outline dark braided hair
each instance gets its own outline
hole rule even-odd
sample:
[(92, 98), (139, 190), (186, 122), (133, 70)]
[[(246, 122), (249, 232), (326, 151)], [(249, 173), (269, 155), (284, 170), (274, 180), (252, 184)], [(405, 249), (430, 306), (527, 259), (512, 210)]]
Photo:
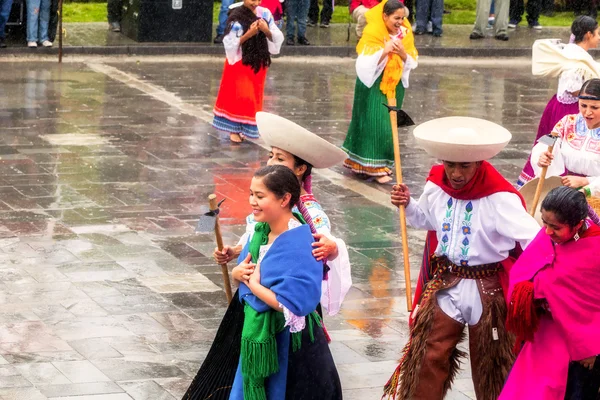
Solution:
[[(242, 49), (242, 64), (251, 67), (256, 74), (262, 68), (268, 68), (271, 64), (271, 59), (268, 47), (267, 37), (260, 29), (257, 34), (246, 41), (241, 45)], [(244, 35), (248, 30), (252, 23), (260, 19), (252, 10), (244, 6), (240, 6), (230, 11), (226, 26), (225, 35), (229, 34), (232, 29), (235, 22), (241, 24)]]

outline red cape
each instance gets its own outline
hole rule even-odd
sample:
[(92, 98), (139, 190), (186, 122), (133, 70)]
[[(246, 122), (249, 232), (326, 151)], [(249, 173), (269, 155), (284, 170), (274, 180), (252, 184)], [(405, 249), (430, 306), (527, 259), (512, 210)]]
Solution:
[[(453, 198), (461, 200), (476, 200), (496, 193), (507, 192), (516, 194), (522, 202), (524, 209), (526, 205), (524, 198), (488, 161), (482, 161), (481, 165), (478, 169), (475, 175), (466, 186), (460, 189), (453, 189), (450, 184), (445, 172), (443, 165), (436, 165), (431, 168), (427, 181), (430, 181), (438, 186), (447, 194)], [(424, 287), (433, 275), (429, 263), (429, 259), (437, 247), (438, 243), (435, 231), (428, 231), (425, 246), (422, 265), (414, 297), (413, 303), (417, 305), (420, 300)], [(507, 292), (508, 284), (508, 272), (520, 252), (520, 248), (518, 245), (516, 253), (503, 262), (505, 272), (500, 275), (500, 279), (505, 293)], [(409, 321), (412, 323), (412, 313)]]

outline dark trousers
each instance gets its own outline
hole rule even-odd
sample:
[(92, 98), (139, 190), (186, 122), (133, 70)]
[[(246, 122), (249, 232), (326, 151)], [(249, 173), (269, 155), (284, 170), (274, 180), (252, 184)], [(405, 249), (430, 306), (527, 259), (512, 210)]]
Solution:
[(598, 4), (597, 0), (573, 0), (572, 2), (574, 11), (576, 15), (588, 15), (594, 18), (598, 17), (597, 16), (597, 12)]
[[(333, 12), (333, 0), (323, 0), (323, 7), (320, 14), (320, 23), (329, 23), (331, 19)], [(319, 21), (319, 7), (318, 0), (310, 0), (310, 6), (308, 14), (308, 20), (316, 25)]]
[(108, 0), (107, 2), (107, 6), (108, 22), (111, 23), (116, 22), (120, 22), (121, 18), (121, 16), (122, 0)]
[(589, 370), (576, 362), (571, 363), (569, 367), (568, 379), (565, 400), (595, 400), (598, 398), (598, 394), (600, 387), (600, 357), (597, 357), (593, 370)]
[(405, 0), (404, 3), (405, 7), (407, 7), (409, 11), (409, 21), (412, 23), (414, 20), (414, 5), (415, 1), (413, 0)]
[(528, 0), (525, 8), (524, 0), (510, 0), (510, 5), (509, 18), (511, 22), (519, 23), (522, 19), (523, 13), (527, 10), (527, 20), (528, 24), (532, 24), (538, 21), (541, 12), (542, 6), (542, 0)]

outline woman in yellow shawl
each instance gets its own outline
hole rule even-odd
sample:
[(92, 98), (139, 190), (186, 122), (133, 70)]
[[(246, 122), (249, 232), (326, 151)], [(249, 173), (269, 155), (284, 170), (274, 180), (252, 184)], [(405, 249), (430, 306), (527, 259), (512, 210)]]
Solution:
[(356, 63), (357, 78), (356, 82), (351, 124), (342, 148), (349, 156), (343, 164), (356, 173), (373, 177), (380, 183), (386, 183), (392, 180), (391, 176), (394, 157), (390, 118), (387, 110), (381, 103), (387, 104), (387, 98), (396, 98), (398, 107), (402, 106), (405, 90), (408, 86), (409, 71), (417, 67), (417, 51), (414, 45), (414, 38), (411, 26), (407, 19), (408, 9), (399, 0), (384, 0), (366, 13), (367, 24), (357, 48), (358, 57)]

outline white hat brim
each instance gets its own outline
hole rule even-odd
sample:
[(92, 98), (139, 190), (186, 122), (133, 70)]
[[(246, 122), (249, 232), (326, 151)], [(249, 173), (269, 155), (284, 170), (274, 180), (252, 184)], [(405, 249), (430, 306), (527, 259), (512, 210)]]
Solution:
[(511, 133), (502, 126), (486, 120), (468, 117), (445, 117), (426, 122), (416, 127), (413, 132), (416, 141), (427, 153), (436, 158), (444, 161), (459, 162), (473, 162), (487, 160), (494, 157), (508, 144), (512, 137)]
[(297, 124), (277, 115), (265, 112), (257, 112), (256, 117), (256, 122), (260, 135), (268, 146), (275, 147), (286, 151), (300, 158), (309, 163), (315, 168), (329, 168), (345, 160), (348, 157), (344, 151), (320, 137)]
[[(534, 217), (538, 223), (542, 226), (541, 211), (541, 204), (543, 200), (550, 191), (555, 188), (562, 186), (562, 181), (560, 177), (556, 176), (552, 176), (545, 179), (542, 188), (541, 194)], [(523, 185), (519, 191), (524, 198), (526, 202), (528, 211), (532, 210), (531, 209), (536, 190), (539, 182), (539, 178), (536, 178)]]

